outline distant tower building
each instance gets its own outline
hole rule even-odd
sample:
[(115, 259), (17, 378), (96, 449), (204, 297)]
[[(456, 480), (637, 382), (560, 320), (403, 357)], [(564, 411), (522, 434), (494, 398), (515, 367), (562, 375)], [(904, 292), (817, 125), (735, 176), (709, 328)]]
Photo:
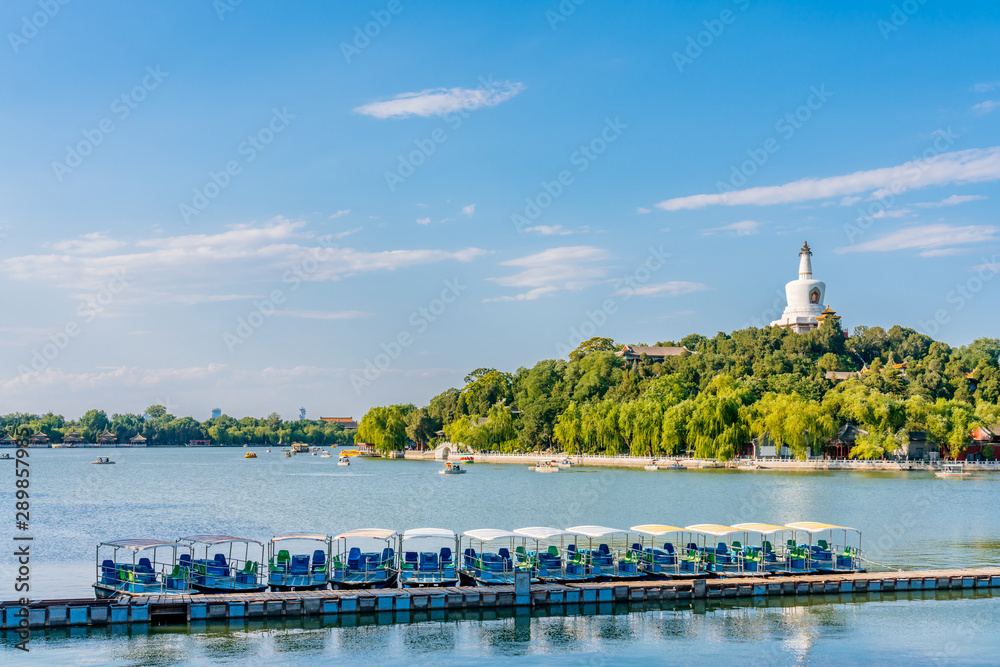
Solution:
[(823, 304), (825, 297), (825, 283), (813, 279), (811, 261), (812, 252), (806, 241), (800, 251), (799, 278), (786, 284), (785, 290), (787, 305), (780, 319), (773, 321), (770, 325), (789, 328), (796, 333), (802, 333), (816, 328), (827, 318), (840, 319), (828, 305), (824, 310)]
[(306, 410), (304, 407), (299, 409), (299, 419), (301, 420), (305, 420), (306, 416)]
[(211, 416), (212, 418), (216, 418), (221, 417), (222, 413), (221, 409), (219, 408), (213, 408), (211, 412)]

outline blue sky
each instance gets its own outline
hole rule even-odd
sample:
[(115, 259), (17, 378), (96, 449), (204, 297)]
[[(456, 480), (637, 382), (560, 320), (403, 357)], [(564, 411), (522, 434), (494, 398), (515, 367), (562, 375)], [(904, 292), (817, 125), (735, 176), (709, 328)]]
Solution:
[(355, 3), (182, 0), (165, 4), (10, 0), (0, 8), (0, 95), (0, 276), (8, 315), (0, 329), (0, 411), (57, 411), (74, 418), (90, 407), (136, 412), (155, 402), (203, 420), (214, 406), (234, 415), (361, 416), (371, 404), (425, 401), (481, 366), (510, 370), (561, 355), (589, 334), (645, 344), (768, 322), (781, 312), (784, 283), (796, 277), (798, 248), (809, 240), (816, 274), (846, 326), (903, 324), (957, 345), (996, 334), (1000, 236), (996, 213), (1000, 167), (1000, 8), (993, 3), (796, 2), (470, 3), (405, 0)]

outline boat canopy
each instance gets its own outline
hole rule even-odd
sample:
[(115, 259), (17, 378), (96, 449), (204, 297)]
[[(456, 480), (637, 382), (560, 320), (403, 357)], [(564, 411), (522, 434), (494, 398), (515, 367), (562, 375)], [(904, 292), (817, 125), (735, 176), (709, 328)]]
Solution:
[(739, 524), (734, 524), (733, 528), (751, 532), (755, 532), (763, 534), (770, 534), (791, 529), (787, 526), (781, 526), (772, 524), (760, 523), (743, 523)]
[(420, 528), (407, 530), (402, 535), (403, 540), (418, 538), (440, 538), (455, 539), (456, 535), (453, 530), (437, 528)]
[(740, 532), (740, 529), (734, 527), (714, 524), (699, 524), (686, 527), (684, 530), (722, 537), (731, 533)]
[(656, 537), (674, 532), (679, 532), (686, 529), (670, 525), (650, 524), (646, 524), (632, 527), (629, 530), (639, 533)]
[(597, 538), (615, 534), (627, 534), (628, 531), (620, 529), (602, 526), (587, 525), (566, 528), (567, 531), (591, 538)]
[(540, 540), (551, 539), (556, 537), (573, 536), (577, 534), (571, 531), (548, 527), (526, 527), (513, 530), (513, 532), (521, 536), (536, 540)]
[(464, 532), (464, 536), (484, 542), (501, 539), (518, 538), (524, 536), (514, 532), (498, 529), (477, 529)]
[(394, 535), (396, 535), (396, 531), (386, 529), (368, 528), (363, 528), (350, 531), (337, 535), (332, 539), (363, 538), (388, 539)]
[(274, 536), (271, 541), (276, 542), (286, 540), (305, 540), (326, 541), (330, 539), (329, 535), (321, 533), (297, 532), (292, 532), (288, 533), (285, 533)]
[(182, 537), (177, 541), (194, 542), (211, 545), (225, 543), (254, 543), (260, 545), (263, 543), (253, 539), (222, 535), (196, 535), (192, 536)]
[(861, 532), (856, 530), (858, 529), (848, 527), (816, 522), (799, 522), (787, 524), (787, 528), (798, 530), (802, 530), (811, 533), (822, 532), (828, 530), (843, 530)]
[(99, 546), (107, 546), (115, 548), (120, 548), (138, 551), (150, 548), (182, 546), (175, 542), (171, 542), (153, 539), (126, 539), (106, 542), (102, 542)]

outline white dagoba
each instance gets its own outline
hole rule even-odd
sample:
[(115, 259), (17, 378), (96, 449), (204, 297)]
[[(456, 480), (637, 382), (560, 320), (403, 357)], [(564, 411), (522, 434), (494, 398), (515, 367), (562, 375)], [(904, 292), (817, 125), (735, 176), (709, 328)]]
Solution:
[(802, 333), (818, 327), (823, 315), (824, 308), (823, 303), (825, 295), (825, 283), (813, 279), (811, 261), (812, 252), (806, 241), (800, 251), (799, 274), (798, 279), (787, 283), (785, 288), (787, 305), (780, 319), (773, 321), (770, 325), (789, 328), (796, 333)]

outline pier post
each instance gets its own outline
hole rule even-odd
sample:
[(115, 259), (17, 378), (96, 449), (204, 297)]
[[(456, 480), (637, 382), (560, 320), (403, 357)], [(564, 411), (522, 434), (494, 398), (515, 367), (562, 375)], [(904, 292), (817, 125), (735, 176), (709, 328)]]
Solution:
[(530, 581), (531, 573), (527, 571), (516, 571), (514, 576), (515, 582), (515, 600), (514, 602), (515, 606), (530, 606), (531, 602)]

